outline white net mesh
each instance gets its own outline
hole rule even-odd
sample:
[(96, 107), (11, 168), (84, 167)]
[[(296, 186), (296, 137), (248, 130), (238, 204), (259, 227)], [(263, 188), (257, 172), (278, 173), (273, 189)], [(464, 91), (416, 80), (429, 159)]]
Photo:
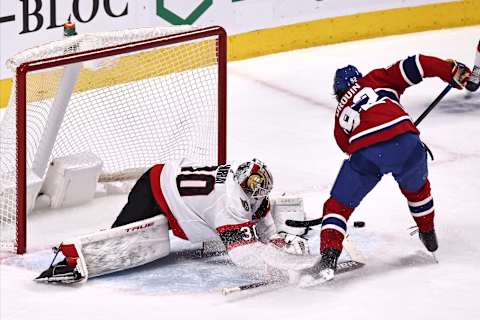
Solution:
[[(14, 92), (0, 128), (0, 218), (1, 230), (0, 249), (15, 250), (20, 235), (16, 234), (16, 206), (18, 199), (27, 195), (16, 196), (16, 166), (25, 162), (28, 171), (43, 179), (48, 164), (52, 159), (88, 151), (93, 153), (103, 160), (102, 180), (114, 180), (135, 178), (153, 164), (184, 157), (203, 163), (216, 163), (218, 155), (218, 47), (218, 37), (210, 36), (171, 45), (166, 45), (65, 66), (44, 69), (27, 73), (26, 88), (27, 106), (17, 105)], [(8, 60), (8, 67), (13, 70), (25, 62), (110, 47), (193, 30), (194, 26), (193, 27), (152, 28), (76, 36), (25, 51)], [(17, 142), (20, 147), (26, 142), (17, 141), (16, 108), (26, 108), (27, 118), (26, 159), (16, 159)]]

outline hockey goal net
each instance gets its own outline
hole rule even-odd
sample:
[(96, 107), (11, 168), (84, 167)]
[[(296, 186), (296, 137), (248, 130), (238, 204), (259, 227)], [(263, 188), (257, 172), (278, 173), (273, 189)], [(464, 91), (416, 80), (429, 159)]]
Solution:
[(201, 163), (224, 163), (226, 156), (226, 36), (221, 27), (198, 28), (189, 27), (150, 28), (74, 36), (25, 51), (8, 60), (7, 65), (15, 74), (14, 89), (0, 127), (0, 251), (24, 253), (26, 249), (27, 213), (34, 210), (37, 197), (43, 194), (48, 169), (55, 159), (64, 159), (74, 155), (73, 159), (88, 167), (88, 161), (101, 163), (97, 181), (110, 181), (136, 178), (153, 164), (185, 157)]

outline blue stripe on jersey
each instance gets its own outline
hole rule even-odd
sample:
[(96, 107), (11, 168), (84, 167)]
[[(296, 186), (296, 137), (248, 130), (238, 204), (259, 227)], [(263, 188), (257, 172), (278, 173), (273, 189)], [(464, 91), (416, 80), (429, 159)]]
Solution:
[(328, 217), (322, 221), (322, 226), (329, 225), (335, 225), (341, 228), (346, 231), (347, 227), (346, 223), (343, 221), (335, 217)]
[(390, 126), (377, 130), (361, 136), (357, 138), (351, 140), (350, 143), (350, 144), (358, 140), (372, 135), (377, 134), (383, 131), (385, 131), (394, 127), (406, 121), (412, 121), (408, 119), (405, 119), (403, 120), (393, 124)]
[(409, 57), (403, 61), (402, 66), (403, 69), (405, 74), (410, 81), (411, 83), (416, 84), (420, 83), (423, 79), (419, 69), (416, 63), (416, 56), (411, 56)]
[(379, 97), (379, 99), (377, 99), (377, 101), (383, 98), (389, 98), (394, 101), (399, 102), (399, 100), (395, 94), (393, 92), (385, 90), (376, 90), (376, 92)]
[(431, 200), (425, 204), (420, 206), (410, 206), (409, 204), (409, 208), (411, 212), (412, 213), (419, 213), (424, 212), (434, 207), (433, 199)]

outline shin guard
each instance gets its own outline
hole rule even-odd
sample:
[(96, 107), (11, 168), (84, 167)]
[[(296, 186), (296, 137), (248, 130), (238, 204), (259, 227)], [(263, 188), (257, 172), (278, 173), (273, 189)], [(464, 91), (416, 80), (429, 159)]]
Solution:
[(418, 227), (420, 232), (431, 232), (434, 228), (434, 207), (433, 198), (431, 194), (430, 184), (427, 178), (427, 180), (423, 187), (419, 190), (415, 192), (408, 191), (403, 189), (401, 190), (404, 195), (407, 199), (410, 212)]
[(345, 206), (332, 197), (325, 202), (323, 210), (323, 218), (320, 239), (320, 252), (322, 253), (328, 249), (335, 249), (341, 252), (343, 247), (342, 245), (347, 229), (347, 222), (354, 209)]

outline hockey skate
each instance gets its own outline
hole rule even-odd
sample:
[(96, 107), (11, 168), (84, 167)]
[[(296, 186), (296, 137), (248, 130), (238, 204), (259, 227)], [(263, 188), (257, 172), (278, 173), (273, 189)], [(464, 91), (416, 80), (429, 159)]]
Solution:
[(337, 250), (332, 248), (324, 251), (319, 262), (312, 267), (304, 271), (304, 273), (300, 276), (299, 285), (301, 287), (308, 287), (316, 285), (332, 280), (337, 269), (337, 263), (340, 252)]
[(74, 259), (67, 257), (57, 263), (54, 263), (57, 256), (61, 249), (57, 248), (53, 248), (55, 255), (48, 269), (44, 271), (36, 278), (34, 280), (38, 282), (58, 283), (62, 283), (66, 284), (80, 282), (86, 280), (85, 272), (82, 270), (81, 264), (77, 264), (77, 259)]
[(438, 244), (435, 230), (434, 230), (427, 232), (423, 232), (419, 231), (419, 237), (421, 241), (429, 252), (435, 252), (438, 248)]

